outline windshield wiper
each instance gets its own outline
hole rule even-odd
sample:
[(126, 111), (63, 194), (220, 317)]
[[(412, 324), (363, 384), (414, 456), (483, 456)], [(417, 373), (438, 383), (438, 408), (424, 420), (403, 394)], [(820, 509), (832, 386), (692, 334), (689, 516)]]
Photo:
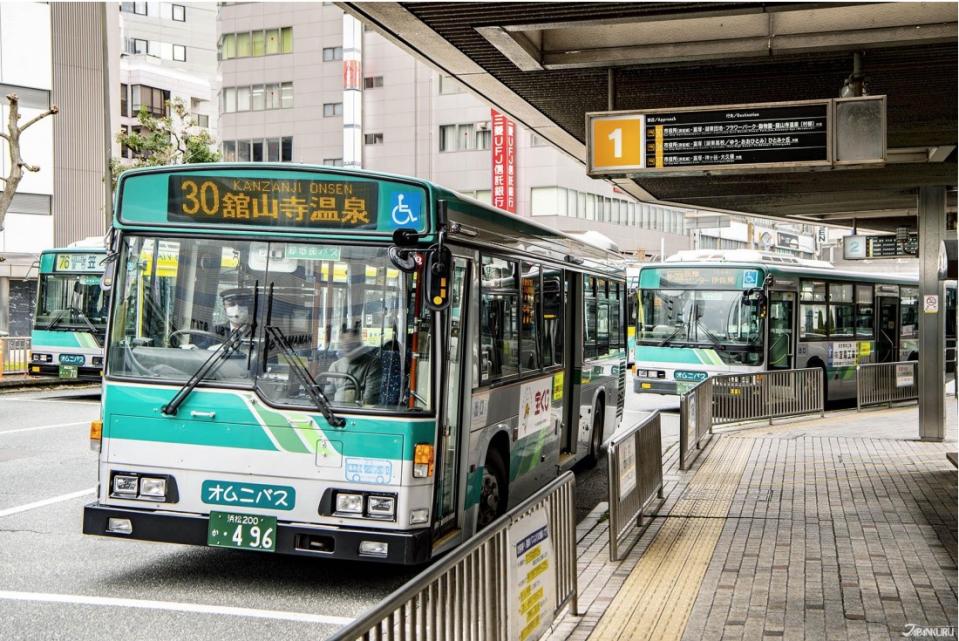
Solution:
[(669, 336), (659, 343), (658, 347), (666, 346), (682, 332), (686, 327), (685, 323), (677, 327)]
[(725, 350), (725, 346), (716, 335), (711, 332), (703, 323), (701, 319), (697, 319), (696, 324), (699, 329), (706, 335), (715, 346), (721, 350)]
[(203, 379), (216, 371), (228, 357), (242, 346), (244, 337), (249, 332), (252, 337), (251, 326), (245, 325), (234, 329), (226, 340), (217, 347), (197, 370), (180, 389), (170, 402), (163, 406), (161, 410), (164, 415), (175, 415), (179, 407)]
[(90, 330), (98, 347), (102, 347), (102, 344), (97, 336), (98, 329), (96, 327), (83, 311), (75, 307), (71, 307), (69, 311), (75, 312), (79, 317), (87, 326)]
[(57, 325), (61, 322), (63, 316), (66, 310), (62, 309), (57, 311), (53, 317), (48, 323), (44, 329), (47, 330), (51, 330)]
[(267, 325), (266, 330), (267, 337), (264, 352), (264, 367), (271, 339), (279, 345), (281, 352), (288, 362), (291, 372), (329, 424), (334, 427), (342, 427), (346, 424), (344, 419), (335, 415), (329, 400), (320, 388), (310, 373), (301, 362), (283, 332), (277, 326)]

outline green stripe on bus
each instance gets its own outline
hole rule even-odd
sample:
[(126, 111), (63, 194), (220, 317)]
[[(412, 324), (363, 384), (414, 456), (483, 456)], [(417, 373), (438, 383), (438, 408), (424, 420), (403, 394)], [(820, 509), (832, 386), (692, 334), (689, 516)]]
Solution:
[(85, 332), (61, 331), (51, 331), (34, 329), (31, 333), (31, 342), (34, 350), (44, 347), (75, 347), (94, 348), (98, 347), (97, 342), (93, 335)]

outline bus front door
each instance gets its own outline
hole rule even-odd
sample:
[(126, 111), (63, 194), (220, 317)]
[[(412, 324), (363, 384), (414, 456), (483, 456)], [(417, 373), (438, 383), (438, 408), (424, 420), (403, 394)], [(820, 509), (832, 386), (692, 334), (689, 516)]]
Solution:
[(898, 360), (898, 333), (899, 303), (898, 299), (890, 296), (883, 296), (878, 298), (878, 310), (877, 352), (878, 362), (892, 362)]
[(462, 433), (464, 391), (471, 388), (464, 365), (465, 351), (468, 340), (466, 332), (466, 322), (468, 303), (468, 260), (461, 257), (454, 257), (450, 294), (451, 303), (441, 319), (445, 327), (441, 335), (445, 337), (447, 358), (445, 370), (445, 390), (439, 430), (436, 443), (436, 454), (433, 537), (435, 541), (456, 527), (459, 454), (459, 446)]
[(795, 292), (771, 291), (769, 295), (768, 310), (768, 335), (767, 347), (768, 370), (790, 369), (793, 367), (794, 355), (794, 326)]

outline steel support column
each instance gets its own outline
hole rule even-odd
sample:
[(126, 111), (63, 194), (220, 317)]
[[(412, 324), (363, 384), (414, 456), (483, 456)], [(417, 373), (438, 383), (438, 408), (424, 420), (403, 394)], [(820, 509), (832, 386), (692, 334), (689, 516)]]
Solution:
[[(945, 355), (945, 307), (943, 283), (939, 279), (940, 247), (945, 235), (945, 217), (946, 191), (944, 187), (922, 187), (919, 192), (918, 217), (920, 248), (919, 355), (919, 430), (921, 440), (940, 441), (944, 440), (945, 420), (944, 361)], [(926, 312), (925, 298), (934, 295), (938, 299), (938, 313)]]

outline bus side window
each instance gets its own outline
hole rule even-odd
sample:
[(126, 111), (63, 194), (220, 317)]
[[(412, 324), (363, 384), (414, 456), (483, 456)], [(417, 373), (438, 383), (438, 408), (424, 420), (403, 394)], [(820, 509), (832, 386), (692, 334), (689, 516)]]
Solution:
[(482, 267), (480, 326), (480, 373), (481, 383), (486, 384), (517, 375), (519, 371), (519, 294), (517, 282), (517, 263), (489, 256), (482, 256)]
[(520, 370), (524, 372), (539, 370), (542, 365), (540, 354), (540, 336), (542, 332), (541, 283), (540, 275), (541, 269), (538, 265), (530, 265), (524, 262), (522, 266), (521, 288), (520, 359)]
[(562, 270), (552, 269), (545, 269), (543, 275), (543, 322), (542, 326), (543, 356), (543, 365), (547, 367), (563, 364), (563, 353), (565, 342), (565, 327), (563, 312), (565, 307), (564, 284), (564, 275)]

